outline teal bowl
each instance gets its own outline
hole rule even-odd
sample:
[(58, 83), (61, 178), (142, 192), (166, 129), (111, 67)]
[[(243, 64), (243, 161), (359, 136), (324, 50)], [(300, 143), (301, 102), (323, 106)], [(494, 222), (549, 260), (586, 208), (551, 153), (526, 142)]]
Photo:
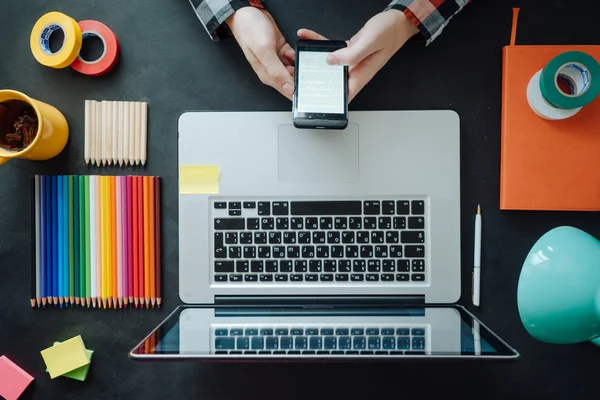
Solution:
[[(518, 284), (518, 308), (523, 325), (533, 337), (543, 342), (561, 344), (577, 343), (600, 338), (600, 242), (592, 236), (579, 229), (564, 226), (553, 229), (542, 236), (531, 249), (523, 265)], [(600, 340), (593, 341), (600, 346)]]

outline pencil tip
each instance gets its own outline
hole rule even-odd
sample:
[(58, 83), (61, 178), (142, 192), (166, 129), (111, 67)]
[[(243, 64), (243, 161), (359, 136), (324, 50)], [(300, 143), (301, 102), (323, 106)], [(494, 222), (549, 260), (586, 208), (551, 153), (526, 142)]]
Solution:
[(479, 204), (477, 207), (477, 213), (478, 215), (481, 214), (481, 209)]

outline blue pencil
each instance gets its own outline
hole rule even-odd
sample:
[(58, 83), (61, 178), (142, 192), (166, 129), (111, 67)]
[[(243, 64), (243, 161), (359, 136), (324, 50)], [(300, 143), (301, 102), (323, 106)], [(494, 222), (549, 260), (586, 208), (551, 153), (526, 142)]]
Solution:
[(52, 303), (52, 267), (51, 238), (52, 234), (51, 223), (52, 219), (51, 215), (52, 211), (52, 200), (51, 202), (52, 192), (51, 187), (52, 181), (50, 176), (44, 176), (45, 186), (45, 204), (44, 206), (46, 211), (45, 216), (45, 243), (44, 252), (46, 259), (46, 271), (44, 284), (46, 289), (47, 302), (50, 306)]
[(40, 247), (35, 250), (40, 252), (40, 260), (41, 264), (40, 275), (40, 294), (42, 305), (46, 305), (46, 295), (45, 280), (46, 274), (45, 272), (46, 258), (44, 242), (46, 233), (45, 230), (45, 180), (44, 176), (39, 176), (40, 192), (39, 200), (40, 214), (40, 219), (39, 223), (40, 229)]
[(72, 193), (73, 193), (72, 209), (73, 227), (73, 232), (71, 236), (73, 243), (73, 283), (73, 293), (70, 294), (74, 297), (75, 304), (79, 304), (80, 294), (80, 273), (79, 236), (80, 223), (79, 212), (79, 178), (75, 176), (72, 177), (73, 181)]
[(57, 266), (58, 278), (58, 298), (61, 309), (64, 302), (64, 281), (63, 277), (64, 271), (64, 237), (63, 233), (64, 229), (63, 208), (63, 198), (64, 194), (63, 189), (63, 176), (57, 176), (57, 227), (58, 231), (57, 242), (58, 262)]
[(52, 230), (53, 232), (51, 236), (52, 242), (51, 246), (52, 256), (52, 289), (53, 303), (56, 307), (58, 303), (59, 283), (58, 272), (58, 263), (59, 259), (58, 252), (58, 217), (58, 181), (57, 176), (52, 176)]
[(64, 269), (63, 274), (63, 284), (65, 300), (66, 305), (68, 305), (69, 299), (69, 251), (69, 212), (68, 208), (69, 204), (69, 181), (68, 176), (63, 176), (63, 209), (62, 213), (63, 223), (63, 257), (64, 261), (63, 266)]

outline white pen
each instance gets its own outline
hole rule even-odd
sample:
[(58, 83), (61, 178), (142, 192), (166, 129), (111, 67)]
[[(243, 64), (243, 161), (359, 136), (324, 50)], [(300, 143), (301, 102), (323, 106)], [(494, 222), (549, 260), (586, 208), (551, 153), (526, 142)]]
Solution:
[(474, 250), (474, 265), (472, 286), (472, 299), (473, 305), (478, 306), (480, 305), (480, 270), (481, 248), (481, 224), (482, 226), (480, 206), (478, 204), (477, 210), (477, 214), (475, 219)]
[(475, 355), (480, 356), (481, 354), (481, 344), (480, 329), (480, 325), (478, 321), (474, 319), (473, 320), (473, 325), (472, 329), (473, 337), (474, 351)]

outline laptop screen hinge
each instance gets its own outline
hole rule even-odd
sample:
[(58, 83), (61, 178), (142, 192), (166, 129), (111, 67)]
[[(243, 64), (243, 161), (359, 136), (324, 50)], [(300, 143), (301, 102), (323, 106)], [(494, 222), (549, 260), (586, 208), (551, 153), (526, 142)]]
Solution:
[(425, 303), (425, 295), (371, 296), (299, 296), (215, 296), (215, 306), (220, 307), (249, 308), (297, 308), (310, 309), (333, 308), (367, 308), (371, 309), (376, 308), (393, 308), (424, 307)]

